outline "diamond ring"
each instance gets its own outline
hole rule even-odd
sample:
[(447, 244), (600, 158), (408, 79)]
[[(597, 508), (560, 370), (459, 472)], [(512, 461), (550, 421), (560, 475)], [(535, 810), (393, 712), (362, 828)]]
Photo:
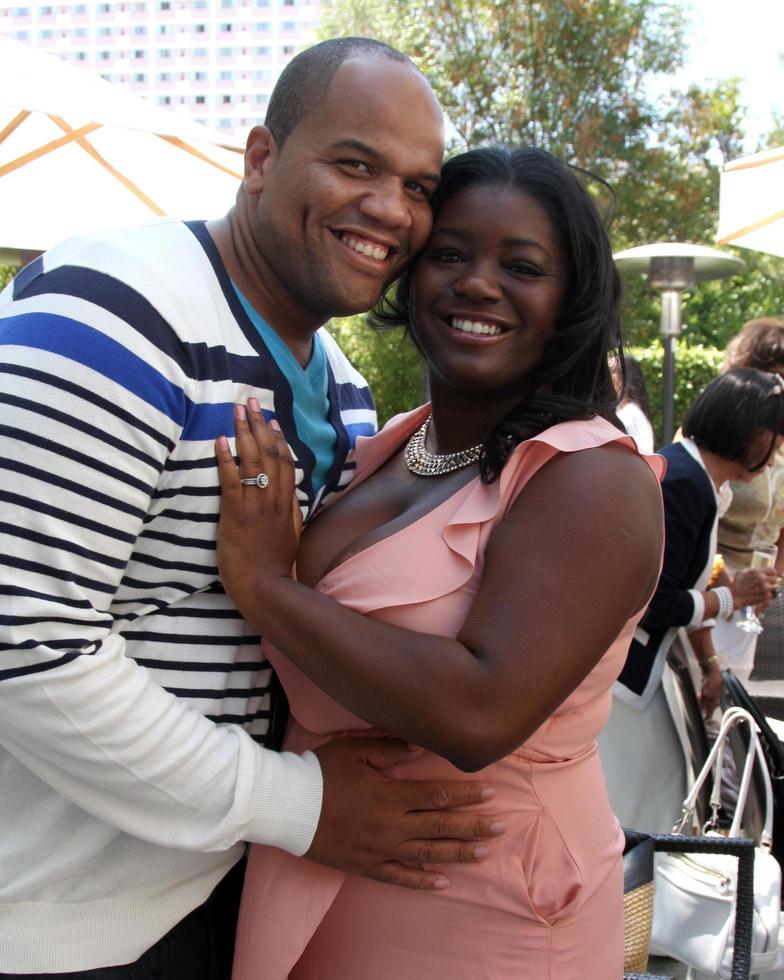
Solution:
[(269, 477), (264, 473), (262, 472), (253, 477), (247, 478), (243, 478), (240, 480), (240, 484), (246, 486), (257, 486), (262, 489), (267, 487), (270, 482)]

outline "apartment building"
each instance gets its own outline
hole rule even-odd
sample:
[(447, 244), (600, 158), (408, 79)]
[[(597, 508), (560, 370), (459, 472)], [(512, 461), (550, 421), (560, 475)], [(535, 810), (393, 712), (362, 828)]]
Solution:
[(243, 138), (249, 127), (263, 120), (270, 92), (281, 70), (296, 52), (314, 41), (318, 15), (318, 0), (108, 0), (74, 3), (0, 2), (0, 33), (98, 73), (110, 81), (224, 132)]

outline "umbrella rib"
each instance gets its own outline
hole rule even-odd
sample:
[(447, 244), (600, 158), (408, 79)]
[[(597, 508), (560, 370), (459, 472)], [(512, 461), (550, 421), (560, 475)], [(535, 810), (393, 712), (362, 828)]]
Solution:
[(219, 163), (189, 144), (177, 137), (161, 134), (155, 134), (161, 139), (183, 150), (192, 154), (203, 161), (213, 166), (231, 176), (235, 177), (239, 180), (242, 180), (243, 175)]
[(64, 136), (44, 144), (25, 154), (0, 166), (0, 177), (4, 176), (11, 172), (24, 166), (70, 143), (78, 140), (85, 135), (99, 128), (101, 124), (95, 123), (90, 123), (76, 130), (71, 130)]
[(728, 173), (732, 173), (747, 169), (752, 169), (771, 164), (781, 162), (784, 158), (784, 153), (767, 157), (766, 159), (746, 162), (741, 162), (733, 163), (731, 160), (724, 168), (724, 172)]
[(0, 132), (0, 144), (19, 127), (31, 114), (31, 112), (27, 110), (21, 110)]
[(784, 218), (784, 209), (771, 215), (759, 221), (730, 233), (719, 239), (719, 244), (731, 244), (733, 240), (745, 235), (755, 232)]
[(163, 216), (167, 213), (147, 196), (135, 183), (109, 163), (89, 141), (77, 135), (79, 131), (73, 130), (67, 122), (61, 118), (53, 115), (49, 117), (67, 133), (74, 134), (75, 142), (99, 164), (154, 213), (159, 216)]

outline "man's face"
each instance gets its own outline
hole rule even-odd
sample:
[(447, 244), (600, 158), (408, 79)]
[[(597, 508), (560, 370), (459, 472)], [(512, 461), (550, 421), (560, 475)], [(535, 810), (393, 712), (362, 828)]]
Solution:
[(317, 322), (370, 309), (386, 285), (396, 279), (427, 239), (432, 221), (428, 198), (437, 184), (443, 151), (443, 127), (440, 109), (425, 80), (409, 65), (382, 58), (346, 61), (335, 73), (325, 99), (294, 128), (280, 151), (274, 145), (255, 178), (246, 176), (246, 190), (257, 195), (252, 237), (264, 265), (275, 281), (264, 284), (276, 297), (279, 307), (311, 317)]

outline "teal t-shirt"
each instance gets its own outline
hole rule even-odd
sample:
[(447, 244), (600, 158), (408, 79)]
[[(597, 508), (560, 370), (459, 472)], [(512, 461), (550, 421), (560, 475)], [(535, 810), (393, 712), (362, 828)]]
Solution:
[(235, 292), (251, 322), (261, 336), (280, 370), (286, 378), (291, 388), (294, 419), (298, 436), (313, 452), (316, 462), (312, 477), (313, 490), (317, 495), (325, 485), (327, 476), (334, 462), (337, 442), (337, 434), (329, 419), (328, 375), (326, 354), (318, 334), (314, 335), (312, 355), (308, 364), (303, 368), (277, 333), (256, 311), (233, 282)]

